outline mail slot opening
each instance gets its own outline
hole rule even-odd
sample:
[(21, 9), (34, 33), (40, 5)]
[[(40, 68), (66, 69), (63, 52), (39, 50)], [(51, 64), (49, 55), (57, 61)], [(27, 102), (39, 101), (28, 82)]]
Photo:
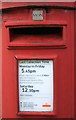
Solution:
[(46, 43), (44, 44), (48, 43), (48, 44), (52, 42), (53, 40), (53, 42), (56, 41), (62, 41), (63, 39), (63, 27), (62, 26), (58, 27), (59, 26), (55, 27), (51, 26), (52, 27), (39, 27), (33, 26), (35, 27), (24, 27), (12, 28), (8, 29), (10, 30), (10, 42), (14, 42), (18, 43), (18, 44), (22, 42), (22, 43), (31, 44), (29, 43), (36, 44), (36, 43), (39, 44), (39, 43), (43, 44)]

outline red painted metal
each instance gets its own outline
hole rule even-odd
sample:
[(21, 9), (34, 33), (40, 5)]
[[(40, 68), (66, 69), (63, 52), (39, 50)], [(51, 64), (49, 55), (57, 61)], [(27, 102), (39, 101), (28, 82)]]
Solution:
[[(74, 93), (76, 93), (76, 88), (75, 90), (76, 86), (76, 61), (75, 63), (76, 59), (76, 11), (75, 9), (74, 16), (74, 27), (75, 25), (74, 30)], [(74, 117), (76, 120), (76, 94), (74, 94), (74, 107), (75, 105), (74, 110)], [(75, 3), (75, 8), (76, 6), (76, 1)]]
[[(32, 118), (30, 119), (36, 118), (36, 120), (40, 118), (45, 118), (48, 120), (53, 117), (54, 118), (73, 118), (74, 116), (74, 65), (74, 10), (70, 9), (66, 9), (66, 7), (55, 8), (56, 6), (53, 8), (54, 5), (66, 5), (74, 7), (74, 3), (46, 3), (35, 3), (35, 4), (44, 6), (47, 4), (47, 6), (48, 10), (45, 8), (47, 7), (41, 8), (45, 10), (44, 15), (44, 20), (42, 21), (34, 21), (33, 22), (31, 13), (32, 9), (32, 4), (26, 2), (24, 3), (12, 3), (6, 4), (8, 3), (3, 3), (2, 28), (3, 35), (2, 44), (2, 60), (3, 58), (2, 65), (2, 114), (3, 112), (2, 118)], [(41, 112), (37, 113), (38, 112), (20, 112), (18, 108), (18, 86), (17, 63), (18, 59), (52, 59), (55, 61), (54, 64), (54, 111), (52, 112), (44, 112), (46, 113)], [(38, 33), (36, 37), (34, 34), (31, 35), (28, 30), (29, 35), (26, 40), (23, 39), (27, 36), (24, 34), (19, 34), (15, 29), (29, 28), (33, 28), (35, 29), (39, 27), (41, 29), (42, 27), (46, 27), (46, 29), (51, 28), (56, 28), (57, 29), (61, 27), (64, 29), (62, 31), (61, 28), (58, 37), (55, 31), (54, 36), (45, 34), (47, 35), (42, 34), (42, 38)], [(52, 8), (48, 6), (53, 4)], [(29, 6), (31, 7), (29, 9), (28, 5)], [(50, 44), (48, 41), (49, 38)], [(33, 45), (33, 41), (34, 39), (34, 43)]]
[[(27, 47), (34, 46), (41, 46), (41, 47), (45, 46), (48, 47), (46, 46), (54, 47), (54, 48), (58, 46), (59, 49), (59, 47), (63, 48), (61, 47), (65, 48), (66, 46), (66, 41), (67, 37), (66, 32), (66, 26), (68, 25), (63, 25), (63, 23), (60, 27), (60, 24), (56, 24), (55, 26), (54, 22), (52, 25), (52, 23), (48, 24), (47, 23), (44, 25), (41, 24), (37, 25), (38, 24), (34, 25), (32, 23), (31, 27), (29, 23), (29, 25), (27, 24), (26, 26), (20, 27), (22, 26), (18, 27), (20, 26), (17, 27), (13, 27), (11, 28), (10, 26), (7, 30), (8, 38), (7, 38), (9, 41), (10, 33), (10, 29), (13, 30), (13, 28), (15, 29), (16, 28), (16, 29), (20, 29), (20, 32), (22, 28), (25, 28), (26, 31), (28, 26), (28, 29), (29, 27), (28, 32), (34, 28), (35, 30), (38, 29), (39, 26), (39, 29), (44, 28), (41, 30), (47, 29), (51, 28), (49, 29), (56, 29), (54, 28), (59, 29), (60, 28), (61, 29), (62, 27), (61, 33), (62, 31), (62, 37), (61, 35), (57, 35), (57, 33), (54, 33), (54, 35), (47, 35), (49, 34), (45, 35), (48, 37), (46, 38), (45, 39), (43, 34), (43, 36), (39, 35), (41, 36), (37, 35), (38, 36), (32, 35), (32, 39), (31, 36), (26, 34), (25, 36), (20, 34), (20, 36), (19, 34), (20, 38), (18, 37), (16, 37), (18, 33), (16, 33), (15, 38), (14, 38), (14, 34), (13, 37), (10, 39), (13, 39), (14, 39), (14, 40), (15, 41), (11, 40), (11, 42), (8, 41), (8, 49), (11, 49), (15, 47), (15, 50), (18, 46), (19, 48), (24, 47), (22, 48), (26, 49), (25, 46), (29, 46)], [(48, 38), (51, 37), (51, 39)], [(43, 40), (44, 37), (44, 42)], [(33, 28), (32, 26), (33, 25)]]
[(53, 5), (57, 6), (55, 5), (62, 6), (74, 7), (74, 2), (66, 2), (68, 1), (64, 2), (52, 2), (48, 1), (50, 2), (46, 2), (44, 1), (46, 0), (42, 0), (45, 2), (40, 2), (42, 1), (41, 0), (37, 1), (37, 0), (31, 2), (28, 0), (28, 2), (13, 2), (14, 1), (12, 0), (12, 2), (4, 2), (2, 4), (2, 8), (0, 5), (1, 9), (5, 9), (19, 7), (27, 6), (30, 5), (28, 6), (36, 4), (35, 5), (41, 4), (40, 5), (42, 4), (42, 6), (47, 5), (45, 6)]
[[(2, 31), (1, 20), (0, 23), (0, 119), (2, 116)], [(0, 17), (1, 17), (1, 16), (0, 15)]]

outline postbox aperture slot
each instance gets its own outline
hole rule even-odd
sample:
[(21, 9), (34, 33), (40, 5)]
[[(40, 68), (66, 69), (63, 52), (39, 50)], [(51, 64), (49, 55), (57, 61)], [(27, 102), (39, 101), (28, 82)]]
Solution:
[(24, 27), (12, 28), (8, 29), (10, 30), (10, 42), (18, 44), (22, 43), (20, 44), (51, 44), (51, 42), (56, 42), (54, 41), (58, 42), (56, 41), (62, 41), (63, 39), (63, 27), (62, 26), (58, 27), (60, 26), (55, 27), (51, 26), (51, 27), (40, 26), (36, 27), (38, 26), (35, 26), (31, 27)]
[(46, 35), (51, 34), (49, 35), (53, 34), (56, 35), (54, 34), (61, 36), (62, 36), (62, 27), (27, 27), (25, 28), (14, 28), (10, 29), (13, 34), (18, 34), (31, 35)]

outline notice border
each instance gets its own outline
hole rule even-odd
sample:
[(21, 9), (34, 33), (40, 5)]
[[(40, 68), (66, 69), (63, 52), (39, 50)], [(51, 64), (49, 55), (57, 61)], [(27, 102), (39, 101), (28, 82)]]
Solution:
[[(57, 86), (56, 81), (58, 80), (54, 80), (58, 78), (57, 75), (57, 71), (58, 73), (57, 68), (57, 55), (53, 55), (46, 57), (48, 56), (44, 57), (46, 56), (37, 57), (29, 56), (24, 55), (26, 56), (15, 56), (16, 62), (15, 61), (16, 71), (16, 75), (17, 79), (16, 77), (17, 81), (17, 115), (27, 115), (27, 116), (31, 115), (35, 116), (36, 115), (40, 116), (38, 115), (42, 116), (43, 115), (49, 116), (52, 115), (50, 116), (55, 115), (56, 115), (56, 110), (57, 112), (56, 107), (57, 109), (56, 105), (57, 107), (56, 100), (57, 102), (56, 92)], [(53, 72), (53, 76), (54, 74), (53, 79), (53, 86), (54, 90), (53, 88), (54, 93), (53, 97), (54, 96), (53, 100), (54, 98), (54, 102), (52, 103), (54, 103), (53, 107), (54, 105), (54, 109), (52, 113), (51, 111), (49, 112), (30, 112), (32, 111), (28, 112), (25, 111), (21, 112), (19, 110), (19, 92), (18, 94), (19, 90), (18, 77), (18, 60), (53, 60), (53, 70), (54, 68)]]

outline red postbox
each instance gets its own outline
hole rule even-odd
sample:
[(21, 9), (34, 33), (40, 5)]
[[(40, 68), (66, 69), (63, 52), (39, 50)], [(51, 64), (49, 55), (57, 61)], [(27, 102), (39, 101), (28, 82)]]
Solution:
[(2, 26), (3, 39), (2, 40), (2, 118), (32, 118), (41, 119), (45, 118), (49, 120), (51, 118), (74, 118), (74, 74), (73, 76), (74, 70), (73, 72), (74, 64), (73, 60), (74, 54), (74, 12), (75, 6), (74, 8), (74, 3), (51, 3), (53, 2), (45, 3), (30, 3), (24, 2), (26, 3), (3, 3)]

